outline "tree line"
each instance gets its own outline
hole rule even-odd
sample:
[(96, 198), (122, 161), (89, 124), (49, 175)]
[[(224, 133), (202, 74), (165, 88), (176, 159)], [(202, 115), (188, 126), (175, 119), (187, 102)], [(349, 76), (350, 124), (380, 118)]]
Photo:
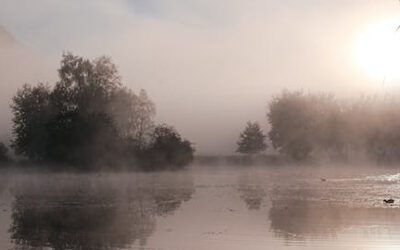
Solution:
[[(40, 165), (48, 164), (52, 166), (61, 168), (66, 165), (88, 170), (103, 167), (129, 166), (148, 170), (168, 168), (181, 168), (192, 162), (194, 151), (192, 143), (182, 137), (176, 129), (165, 124), (157, 125), (154, 121), (156, 108), (144, 89), (137, 94), (123, 85), (116, 67), (108, 57), (101, 57), (91, 60), (65, 52), (62, 58), (58, 72), (59, 79), (51, 86), (47, 84), (25, 85), (17, 91), (12, 100), (13, 123), (11, 148), (16, 155)], [(400, 101), (394, 97), (363, 96), (357, 99), (341, 100), (331, 94), (309, 93), (298, 91), (284, 91), (270, 100), (266, 117), (269, 130), (266, 136), (257, 122), (248, 122), (244, 130), (239, 137), (237, 152), (249, 155), (259, 154), (271, 146), (283, 156), (299, 162), (321, 157), (331, 160), (346, 160), (354, 158), (362, 158), (380, 163), (388, 163), (400, 160)], [(4, 144), (0, 142), (0, 164), (11, 161), (9, 150)]]
[(238, 144), (238, 152), (249, 154), (263, 152), (267, 145), (265, 144), (267, 136), (272, 147), (282, 155), (297, 161), (306, 161), (310, 159), (322, 158), (335, 161), (358, 160), (371, 160), (378, 163), (388, 163), (400, 161), (400, 102), (398, 98), (387, 96), (383, 97), (375, 96), (361, 96), (355, 99), (341, 100), (331, 94), (317, 93), (305, 93), (301, 91), (284, 91), (271, 99), (266, 116), (269, 129), (268, 136), (264, 135), (258, 123), (249, 123), (240, 136)]
[[(123, 85), (116, 67), (108, 57), (102, 57), (92, 60), (67, 53), (62, 56), (61, 64), (58, 72), (59, 80), (52, 86), (41, 83), (34, 85), (24, 85), (13, 98), (11, 106), (13, 117), (12, 141), (11, 146), (16, 155), (24, 157), (34, 163), (50, 163), (54, 167), (66, 165), (73, 166), (83, 169), (92, 169), (102, 167), (130, 166), (145, 169), (180, 168), (190, 163), (193, 158), (194, 149), (191, 143), (183, 138), (173, 127), (164, 124), (158, 125), (154, 124), (155, 105), (149, 98), (145, 90), (141, 90), (138, 95)], [(7, 148), (0, 144), (0, 161), (8, 161)]]

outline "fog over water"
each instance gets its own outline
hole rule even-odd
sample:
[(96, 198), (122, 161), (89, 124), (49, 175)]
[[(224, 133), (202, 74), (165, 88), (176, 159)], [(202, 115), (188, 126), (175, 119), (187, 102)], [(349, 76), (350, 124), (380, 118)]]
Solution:
[[(374, 78), (367, 77), (354, 58), (354, 48), (358, 36), (372, 23), (397, 18), (399, 7), (397, 1), (276, 1), (202, 1), (198, 0), (184, 1), (123, 1), (51, 1), (41, 0), (36, 2), (4, 0), (0, 2), (0, 24), (15, 37), (20, 44), (17, 48), (10, 48), (1, 42), (0, 75), (2, 127), (9, 128), (8, 100), (22, 83), (54, 82), (62, 51), (69, 51), (92, 58), (104, 54), (112, 57), (119, 69), (125, 84), (137, 91), (144, 87), (157, 105), (157, 120), (173, 124), (187, 137), (195, 143), (198, 153), (233, 153), (237, 135), (247, 120), (258, 120), (266, 128), (265, 116), (267, 103), (271, 96), (279, 92), (284, 88), (334, 92), (341, 96), (358, 95), (362, 93), (382, 93), (382, 77)], [(388, 77), (385, 88), (396, 88), (397, 81)]]
[(0, 244), (2, 249), (40, 249), (45, 246), (54, 249), (258, 249), (386, 249), (399, 246), (399, 229), (400, 214), (397, 201), (394, 205), (381, 203), (383, 198), (390, 196), (398, 200), (399, 175), (394, 169), (365, 168), (363, 174), (339, 166), (333, 171), (328, 166), (300, 167), (295, 169), (286, 167), (276, 168), (255, 167), (239, 168), (224, 166), (210, 168), (197, 166), (181, 172), (98, 174), (30, 174), (14, 172), (2, 172), (0, 199)]

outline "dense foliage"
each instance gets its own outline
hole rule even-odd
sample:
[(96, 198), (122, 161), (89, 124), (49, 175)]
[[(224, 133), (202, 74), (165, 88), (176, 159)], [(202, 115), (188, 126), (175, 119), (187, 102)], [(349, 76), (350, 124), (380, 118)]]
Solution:
[(151, 136), (151, 140), (149, 144), (146, 148), (142, 150), (140, 155), (141, 165), (147, 166), (147, 169), (156, 169), (172, 167), (175, 168), (180, 168), (188, 164), (193, 161), (193, 156), (194, 150), (189, 141), (182, 139), (178, 132), (173, 128), (169, 126), (165, 125), (158, 125), (154, 130)]
[(239, 137), (237, 152), (247, 154), (254, 154), (259, 153), (263, 151), (267, 148), (267, 145), (265, 141), (266, 136), (263, 133), (261, 129), (259, 124), (255, 122), (254, 123), (250, 122), (248, 122), (246, 127)]
[(10, 159), (8, 155), (8, 149), (4, 144), (0, 142), (0, 165), (5, 163), (9, 162)]
[(394, 98), (362, 97), (353, 101), (340, 101), (331, 95), (319, 94), (307, 94), (300, 92), (285, 92), (271, 100), (267, 117), (271, 128), (269, 136), (275, 148), (294, 159), (300, 161), (315, 157), (326, 157), (333, 159), (363, 158), (380, 162), (388, 162), (400, 160), (400, 102)]
[[(138, 162), (132, 158), (138, 157), (141, 152), (146, 152), (154, 145), (150, 144), (151, 133), (155, 133), (153, 118), (155, 114), (155, 106), (142, 89), (138, 96), (132, 91), (123, 86), (115, 66), (109, 58), (101, 57), (92, 61), (68, 53), (63, 56), (59, 73), (59, 80), (53, 88), (42, 83), (35, 86), (25, 85), (13, 98), (12, 109), (14, 116), (13, 134), (14, 138), (12, 145), (16, 153), (37, 162), (50, 162), (68, 164), (87, 168), (102, 165), (110, 166), (128, 159), (128, 163)], [(182, 166), (181, 161), (173, 162), (166, 161), (165, 164)]]

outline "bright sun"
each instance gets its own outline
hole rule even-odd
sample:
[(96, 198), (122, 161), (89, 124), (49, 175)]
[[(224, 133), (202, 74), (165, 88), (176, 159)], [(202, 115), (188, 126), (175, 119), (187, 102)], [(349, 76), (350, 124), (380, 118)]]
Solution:
[(358, 63), (367, 74), (371, 77), (379, 79), (387, 78), (394, 79), (400, 79), (400, 30), (396, 31), (400, 24), (398, 20), (391, 20), (374, 24), (362, 33), (359, 37), (356, 44), (356, 58)]

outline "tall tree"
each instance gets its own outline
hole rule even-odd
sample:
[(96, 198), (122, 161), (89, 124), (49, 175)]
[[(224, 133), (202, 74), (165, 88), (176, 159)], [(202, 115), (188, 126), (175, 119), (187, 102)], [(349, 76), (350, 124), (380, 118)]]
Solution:
[(33, 160), (40, 161), (46, 158), (46, 144), (48, 136), (46, 129), (46, 123), (50, 120), (52, 111), (50, 103), (50, 95), (51, 91), (49, 87), (43, 84), (38, 84), (37, 86), (33, 87), (29, 85), (24, 85), (13, 98), (13, 101), (11, 106), (14, 117), (13, 118), (13, 134), (14, 138), (12, 142), (12, 147), (18, 155), (23, 155)]
[(154, 104), (149, 98), (146, 91), (143, 88), (139, 93), (137, 106), (135, 111), (136, 115), (136, 123), (135, 121), (136, 132), (134, 136), (138, 141), (141, 148), (145, 146), (146, 141), (145, 137), (150, 131), (154, 126), (153, 118), (155, 114), (155, 106)]
[(311, 157), (326, 157), (339, 159), (344, 158), (346, 153), (350, 148), (361, 147), (366, 147), (363, 141), (368, 136), (366, 131), (370, 130), (371, 121), (366, 121), (366, 116), (369, 119), (374, 116), (361, 111), (368, 107), (361, 103), (362, 109), (354, 108), (346, 103), (340, 102), (332, 95), (322, 93), (312, 94), (310, 93), (306, 94), (300, 91), (292, 92), (285, 91), (278, 96), (274, 97), (269, 106), (269, 111), (267, 115), (268, 121), (271, 128), (269, 135), (274, 147), (284, 154), (297, 161), (301, 161)]
[(263, 133), (258, 123), (254, 122), (255, 123), (249, 122), (248, 121), (247, 125), (242, 133), (241, 133), (239, 138), (237, 152), (238, 152), (246, 154), (255, 154), (264, 151), (267, 147), (267, 145), (265, 141), (266, 136)]
[[(109, 155), (117, 153), (123, 143), (122, 139), (144, 130), (143, 123), (152, 121), (154, 105), (149, 99), (136, 95), (128, 89), (122, 86), (116, 67), (109, 58), (103, 57), (93, 60), (89, 60), (66, 52), (62, 58), (59, 73), (59, 79), (54, 88), (41, 84), (33, 87), (28, 85), (19, 90), (13, 100), (12, 108), (14, 113), (13, 146), (17, 154), (25, 156), (32, 160), (38, 161), (47, 160), (63, 163), (91, 165), (99, 161), (104, 161)], [(129, 129), (122, 129), (121, 124), (128, 124)], [(147, 113), (143, 111), (149, 106)], [(138, 120), (146, 121), (139, 124)]]
[(155, 105), (148, 96), (145, 90), (142, 89), (137, 96), (133, 91), (123, 88), (115, 92), (113, 96), (110, 104), (108, 113), (112, 116), (120, 132), (120, 134), (123, 138), (127, 138), (135, 143), (137, 147), (142, 148), (148, 143), (149, 137), (155, 122), (153, 120), (156, 112)]
[[(163, 126), (155, 127), (153, 120), (155, 113), (155, 106), (143, 89), (138, 95), (122, 85), (116, 68), (109, 58), (103, 57), (94, 60), (90, 60), (68, 53), (63, 55), (59, 72), (59, 79), (54, 88), (41, 84), (33, 87), (28, 85), (19, 90), (13, 100), (14, 126), (13, 130), (14, 138), (12, 145), (17, 154), (25, 156), (34, 161), (47, 161), (70, 164), (81, 167), (88, 167), (106, 165), (115, 165), (115, 160), (122, 158), (128, 162), (139, 161), (143, 163), (150, 162), (147, 166), (164, 167), (172, 166), (182, 167), (192, 161), (194, 149), (189, 141), (182, 139), (177, 131), (171, 127)], [(161, 159), (158, 163), (152, 159)]]
[(8, 149), (1, 141), (0, 143), (0, 164), (3, 163), (8, 162), (10, 159), (8, 155)]
[(60, 113), (78, 110), (81, 114), (88, 113), (93, 113), (104, 112), (109, 104), (112, 97), (116, 91), (122, 87), (119, 75), (115, 65), (112, 62), (110, 58), (105, 57), (101, 57), (91, 61), (69, 53), (63, 55), (59, 72), (59, 79), (52, 93), (52, 101)]
[(307, 159), (315, 147), (313, 141), (316, 133), (315, 120), (316, 117), (315, 112), (318, 105), (313, 99), (301, 92), (284, 92), (279, 96), (274, 98), (269, 105), (269, 112), (267, 116), (271, 128), (269, 135), (274, 147), (290, 157), (299, 161)]

